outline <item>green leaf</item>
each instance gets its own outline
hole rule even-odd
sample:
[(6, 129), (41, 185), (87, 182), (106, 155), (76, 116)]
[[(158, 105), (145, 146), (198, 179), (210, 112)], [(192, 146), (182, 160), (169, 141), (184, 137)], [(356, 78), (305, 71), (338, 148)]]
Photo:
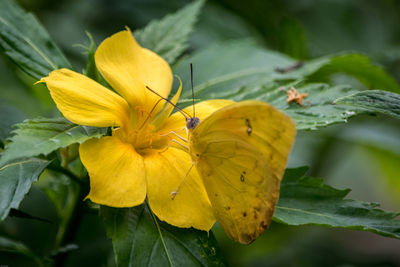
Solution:
[(335, 73), (343, 73), (356, 78), (370, 89), (379, 89), (396, 92), (400, 92), (400, 86), (392, 76), (387, 73), (384, 69), (377, 65), (373, 64), (367, 56), (356, 53), (342, 53), (339, 54), (318, 58), (311, 61), (308, 64), (316, 67), (313, 73), (308, 73), (311, 81), (326, 81), (328, 77)]
[(105, 132), (105, 128), (96, 128), (77, 125), (70, 122), (63, 118), (40, 118), (38, 119), (26, 120), (22, 123), (16, 125), (15, 135), (10, 139), (11, 143), (8, 143), (4, 152), (2, 152), (0, 160), (0, 166), (12, 160), (24, 157), (29, 157), (41, 155), (46, 155), (59, 148), (65, 147), (75, 143), (81, 143), (91, 138), (103, 136)]
[(278, 80), (285, 79), (287, 75), (278, 73), (273, 70), (277, 67), (285, 67), (293, 64), (295, 61), (284, 55), (276, 52), (260, 48), (251, 40), (237, 41), (220, 43), (209, 47), (196, 53), (182, 61), (177, 67), (175, 73), (182, 79), (184, 87), (181, 98), (186, 99), (191, 98), (190, 77), (189, 63), (193, 63), (194, 70), (195, 98), (203, 100), (207, 99), (224, 98), (232, 98), (246, 89), (244, 88), (251, 83), (255, 85), (261, 85)]
[(145, 47), (162, 56), (168, 63), (172, 64), (185, 50), (188, 46), (188, 39), (191, 32), (196, 21), (201, 8), (204, 4), (204, 0), (197, 0), (173, 14), (168, 15), (162, 19), (150, 22), (145, 28), (134, 32), (135, 37), (141, 46)]
[[(182, 61), (176, 69), (176, 73), (182, 78), (184, 87), (181, 100), (191, 99), (189, 62), (193, 62), (194, 68), (195, 98), (199, 100), (216, 99), (231, 99), (238, 101), (249, 99), (258, 99), (269, 103), (282, 110), (294, 119), (298, 130), (313, 130), (336, 123), (345, 123), (349, 118), (359, 114), (364, 114), (368, 112), (366, 107), (362, 108), (340, 102), (334, 103), (336, 99), (356, 93), (350, 86), (340, 85), (333, 86), (328, 84), (316, 83), (305, 83), (309, 76), (313, 77), (322, 71), (330, 70), (330, 74), (341, 71), (340, 66), (348, 64), (357, 69), (355, 65), (359, 64), (364, 67), (364, 71), (352, 72), (346, 68), (342, 68), (346, 73), (353, 75), (366, 83), (378, 85), (387, 88), (395, 88), (398, 84), (383, 69), (370, 63), (369, 59), (359, 54), (333, 55), (312, 60), (299, 67), (287, 72), (277, 72), (276, 68), (285, 68), (296, 65), (296, 61), (282, 54), (259, 47), (250, 40), (245, 41), (227, 42), (211, 46)], [(288, 104), (286, 92), (293, 85), (299, 92), (308, 94), (303, 106), (294, 103)], [(191, 103), (186, 101), (181, 101), (178, 106), (183, 107)]]
[(305, 80), (309, 82), (326, 82), (329, 76), (336, 73), (344, 73), (358, 79), (368, 87), (382, 89), (390, 91), (400, 91), (398, 83), (380, 67), (371, 63), (368, 57), (360, 54), (351, 53), (347, 54), (335, 54), (314, 59), (307, 62), (291, 71), (283, 73), (276, 72), (276, 68), (285, 68), (294, 66), (297, 62), (283, 54), (260, 47), (251, 40), (244, 40), (219, 43), (197, 52), (179, 63), (175, 71), (183, 82), (183, 88), (182, 99), (191, 98), (189, 63), (193, 63), (194, 69), (195, 97), (203, 100), (217, 98), (232, 98), (246, 90), (250, 86), (259, 86), (267, 84), (272, 84), (277, 88), (284, 82), (299, 80)]
[(287, 98), (286, 91), (291, 87), (292, 83), (285, 86), (278, 87), (276, 83), (269, 83), (269, 84), (258, 86), (249, 84), (248, 87), (243, 87), (242, 91), (232, 98), (237, 101), (249, 99), (255, 99), (267, 102), (283, 111), (295, 121), (297, 130), (315, 130), (336, 123), (345, 123), (350, 118), (361, 113), (365, 113), (365, 110), (357, 109), (345, 105), (333, 104), (334, 100), (341, 96), (356, 92), (350, 86), (330, 86), (326, 84), (309, 84), (296, 86), (299, 92), (308, 94), (308, 96), (304, 101), (303, 106), (293, 103), (287, 103)]
[(335, 103), (344, 105), (349, 106), (370, 112), (375, 112), (384, 114), (389, 115), (396, 118), (400, 118), (400, 95), (393, 93), (385, 91), (375, 90), (369, 90), (356, 93), (348, 96), (342, 97), (336, 100)]
[(8, 136), (12, 129), (12, 125), (13, 125), (24, 120), (25, 119), (25, 115), (20, 111), (14, 107), (10, 105), (3, 103), (5, 102), (0, 101), (0, 143), (4, 141), (4, 139)]
[(11, 208), (17, 209), (20, 203), (28, 192), (31, 187), (32, 183), (36, 181), (44, 169), (49, 163), (49, 161), (42, 160), (38, 159), (30, 159), (26, 160), (22, 160), (8, 164), (0, 168), (0, 220), (6, 218)]
[(300, 168), (287, 170), (281, 184), (281, 191), (279, 200), (274, 215), (274, 220), (289, 225), (316, 225), (330, 227), (344, 228), (363, 231), (367, 231), (390, 237), (400, 238), (400, 221), (395, 219), (400, 213), (389, 212), (378, 209), (379, 205), (375, 203), (369, 203), (348, 199), (344, 199), (350, 190), (339, 190), (324, 184), (321, 179), (306, 177), (302, 177), (308, 168), (302, 167)]
[[(263, 83), (256, 79), (254, 82), (250, 82), (232, 94), (219, 90), (212, 94), (212, 98), (223, 98), (232, 99), (236, 101), (251, 99), (255, 99), (267, 102), (272, 105), (283, 111), (295, 121), (297, 130), (315, 130), (336, 123), (346, 123), (348, 119), (361, 113), (365, 113), (364, 109), (355, 108), (347, 105), (333, 104), (337, 98), (357, 92), (348, 86), (330, 86), (326, 84), (309, 84), (301, 85), (301, 83), (280, 83), (271, 81)], [(287, 98), (286, 91), (294, 84), (299, 92), (308, 94), (303, 106), (293, 103), (287, 103)], [(181, 102), (182, 107), (191, 103), (189, 102)]]
[(12, 239), (0, 236), (0, 251), (3, 251), (17, 253), (21, 254), (33, 260), (37, 265), (38, 266), (43, 266), (43, 262), (42, 264), (41, 259), (24, 244), (20, 242), (16, 241)]
[(24, 71), (28, 74), (37, 79), (47, 75), (51, 71), (63, 67), (71, 67), (69, 63), (59, 49), (51, 39), (48, 33), (36, 18), (32, 14), (27, 13), (16, 4), (14, 0), (2, 0), (0, 3), (0, 47), (4, 50), (6, 55), (20, 67)]
[(158, 220), (148, 207), (146, 203), (142, 205), (132, 208), (113, 208), (102, 206), (101, 213), (106, 227), (107, 235), (112, 238), (117, 266), (224, 266), (225, 264), (213, 235), (205, 232), (192, 229), (176, 228)]

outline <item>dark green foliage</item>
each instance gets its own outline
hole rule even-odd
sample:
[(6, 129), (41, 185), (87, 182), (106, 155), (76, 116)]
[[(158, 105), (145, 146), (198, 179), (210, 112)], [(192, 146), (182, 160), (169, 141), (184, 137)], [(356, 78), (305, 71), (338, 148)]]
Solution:
[[(382, 113), (391, 117), (390, 123), (400, 118), (400, 95), (391, 92), (400, 92), (400, 84), (386, 71), (389, 65), (381, 66), (370, 59), (384, 58), (395, 67), (400, 55), (397, 47), (382, 51), (382, 55), (360, 52), (336, 52), (344, 49), (333, 47), (343, 41), (343, 30), (357, 41), (357, 30), (351, 19), (360, 17), (359, 11), (350, 12), (356, 4), (348, 2), (321, 4), (326, 10), (291, 1), (248, 1), (239, 8), (238, 1), (195, 1), (185, 6), (181, 1), (155, 1), (150, 4), (122, 0), (112, 4), (105, 1), (65, 1), (65, 7), (76, 2), (73, 18), (82, 33), (89, 28), (96, 38), (99, 33), (105, 37), (126, 25), (134, 29), (155, 17), (163, 17), (134, 32), (134, 36), (141, 45), (161, 55), (182, 79), (184, 88), (179, 105), (183, 107), (191, 104), (189, 62), (194, 64), (195, 102), (211, 99), (232, 99), (236, 101), (255, 99), (267, 102), (282, 110), (294, 119), (298, 130), (318, 130), (329, 125), (349, 122), (349, 118), (362, 114)], [(25, 117), (20, 111), (0, 102), (0, 139), (2, 145), (0, 152), (0, 220), (17, 220), (48, 224), (54, 227), (54, 239), (44, 243), (53, 243), (48, 251), (37, 251), (25, 241), (12, 237), (0, 237), (0, 252), (7, 251), (21, 255), (39, 266), (50, 264), (76, 266), (79, 260), (68, 261), (78, 250), (86, 261), (86, 248), (75, 245), (85, 239), (87, 246), (97, 253), (96, 235), (106, 239), (104, 229), (96, 230), (92, 237), (89, 233), (93, 225), (83, 219), (90, 215), (98, 220), (98, 205), (83, 201), (88, 191), (88, 175), (78, 157), (78, 144), (92, 138), (99, 138), (107, 132), (103, 129), (76, 125), (62, 118), (41, 118), (22, 121)], [(221, 250), (212, 233), (174, 227), (158, 220), (146, 203), (132, 208), (100, 207), (100, 215), (114, 248), (114, 257), (118, 266), (225, 266)], [(340, 190), (323, 183), (321, 179), (304, 176), (307, 168), (287, 169), (281, 185), (281, 191), (274, 218), (282, 229), (295, 229), (288, 226), (315, 225), (327, 228), (343, 228), (369, 232), (400, 239), (400, 224), (396, 217), (400, 214), (379, 209), (379, 204), (346, 199), (350, 190)], [(56, 68), (72, 67), (36, 18), (19, 7), (14, 0), (0, 0), (0, 47), (8, 58), (23, 71), (37, 80)], [(21, 202), (40, 176), (34, 188), (52, 203), (56, 220), (50, 224), (35, 213), (26, 212)], [(342, 28), (329, 29), (338, 33), (330, 49), (312, 47), (320, 36), (314, 36), (305, 17), (319, 21), (312, 28), (317, 30), (327, 15), (335, 26), (342, 24)], [(369, 148), (392, 177), (392, 187), (398, 186), (398, 160), (400, 156), (395, 146), (386, 145), (390, 148), (384, 152), (380, 146)], [(326, 134), (323, 130), (315, 133), (302, 132), (296, 142), (302, 142), (301, 135), (312, 134), (315, 143), (329, 135), (313, 157), (336, 167), (327, 156), (335, 148), (334, 140), (341, 138), (341, 131)], [(90, 41), (84, 63), (86, 76), (106, 85), (96, 68), (94, 57), (97, 45), (89, 33)], [(368, 42), (357, 47), (373, 47), (375, 42), (389, 42), (378, 37), (383, 27), (376, 22), (388, 20), (377, 16), (371, 18), (369, 26), (361, 25), (363, 34), (370, 31)], [(112, 25), (106, 30), (86, 26), (91, 17), (76, 11), (90, 9), (95, 17), (96, 11), (91, 5), (104, 7), (99, 14), (108, 16), (104, 26)], [(287, 102), (286, 91), (293, 86), (300, 92), (309, 94), (302, 105)], [(64, 28), (49, 28), (61, 41), (74, 27), (71, 18), (66, 15)], [(64, 19), (49, 6), (37, 10), (40, 18), (47, 18), (47, 23)], [(117, 26), (107, 20), (122, 10), (133, 20), (121, 19)], [(363, 3), (359, 9), (369, 14), (376, 14), (371, 3)], [(362, 142), (367, 126), (353, 135), (353, 142)], [(68, 42), (65, 47), (74, 63), (79, 60)], [(18, 72), (17, 77), (30, 86), (34, 82)], [(37, 96), (47, 94), (43, 86), (34, 88)], [(275, 229), (271, 228), (260, 237), (273, 238)], [(201, 33), (193, 30), (197, 19), (203, 28)], [(384, 14), (391, 14), (388, 9), (396, 5), (387, 1)], [(333, 54), (310, 59), (308, 55), (327, 54), (326, 50)], [(251, 266), (275, 265), (271, 262), (257, 262)], [(177, 6), (181, 7), (177, 12), (165, 16), (167, 10), (177, 10)], [(111, 254), (110, 242), (102, 248)], [(285, 258), (291, 257), (286, 246), (283, 253)], [(203, 5), (209, 13), (199, 16)], [(320, 164), (311, 176), (319, 176)], [(307, 264), (310, 255), (300, 255)], [(65, 151), (74, 155), (66, 160)], [(284, 239), (286, 235), (278, 234), (278, 240)], [(340, 7), (332, 13), (329, 7)], [(216, 43), (215, 39), (222, 40), (239, 38)], [(86, 225), (83, 231), (78, 234), (81, 225)], [(103, 265), (114, 265), (111, 260)], [(189, 39), (191, 33), (195, 33), (194, 39)], [(203, 47), (198, 51), (190, 51), (198, 47)], [(129, 21), (141, 21), (137, 25)], [(260, 251), (267, 255), (263, 246)], [(6, 85), (0, 90), (9, 90)], [(109, 255), (102, 255), (102, 261)]]
[(22, 123), (16, 125), (16, 129), (14, 132), (14, 136), (9, 140), (11, 141), (0, 155), (0, 166), (7, 162), (18, 158), (42, 155), (47, 155), (53, 151), (70, 145), (76, 143), (81, 143), (88, 139), (95, 137), (99, 137), (105, 134), (105, 129), (101, 128), (96, 128), (77, 125), (70, 122), (63, 118), (48, 119), (46, 118), (38, 118), (40, 119), (27, 120)]
[(195, 23), (199, 14), (200, 10), (204, 3), (204, 0), (197, 0), (173, 14), (168, 15), (159, 21), (155, 20), (151, 22), (143, 29), (135, 31), (134, 35), (140, 45), (151, 50), (164, 58), (170, 64), (174, 63), (179, 56), (187, 49), (189, 35), (192, 31)]
[(12, 106), (9, 105), (4, 103), (5, 102), (0, 101), (0, 142), (4, 142), (4, 139), (9, 136), (10, 133), (12, 129), (12, 125), (13, 125), (25, 119), (25, 115), (20, 111)]
[(352, 106), (356, 108), (363, 109), (367, 112), (374, 112), (386, 114), (393, 117), (400, 118), (400, 95), (384, 91), (374, 90), (370, 90), (368, 91), (358, 92), (358, 93), (337, 99), (335, 102), (337, 104)]
[(24, 244), (15, 240), (9, 239), (11, 238), (1, 237), (0, 235), (0, 251), (6, 251), (15, 253), (20, 254), (26, 257), (31, 259), (36, 265), (34, 266), (43, 266), (43, 264), (40, 258), (36, 255)]
[[(369, 89), (378, 89), (400, 93), (400, 87), (396, 80), (386, 72), (383, 68), (372, 63), (370, 59), (365, 55), (354, 53), (342, 53), (335, 56), (322, 57), (320, 62), (324, 62), (316, 72), (312, 73), (310, 79), (317, 81), (326, 81), (333, 73), (343, 73), (354, 77), (364, 84)], [(310, 62), (317, 62), (321, 59), (315, 59)]]
[(12, 0), (2, 0), (0, 3), (0, 46), (8, 57), (13, 61), (24, 71), (28, 74), (37, 79), (47, 75), (51, 71), (63, 67), (70, 67), (69, 63), (55, 44), (51, 39), (47, 32), (36, 18), (31, 14), (24, 11)]
[(212, 233), (191, 229), (183, 229), (174, 227), (159, 221), (149, 208), (147, 204), (128, 209), (120, 209), (101, 206), (101, 214), (104, 220), (108, 236), (112, 238), (117, 266), (225, 266), (224, 260), (214, 238)]
[(20, 203), (31, 188), (32, 183), (36, 181), (44, 169), (49, 163), (48, 161), (37, 159), (30, 159), (26, 160), (22, 160), (10, 163), (0, 168), (0, 179), (1, 183), (0, 190), (0, 221), (6, 218), (11, 208), (17, 209)]
[(389, 212), (379, 209), (379, 204), (373, 203), (369, 203), (348, 199), (344, 199), (351, 190), (339, 190), (324, 184), (321, 179), (306, 177), (303, 176), (307, 169), (303, 167), (301, 168), (287, 170), (281, 184), (281, 192), (274, 216), (274, 219), (279, 222), (291, 225), (318, 225), (328, 227), (335, 227), (372, 232), (391, 237), (400, 238), (400, 221), (395, 219), (400, 213)]

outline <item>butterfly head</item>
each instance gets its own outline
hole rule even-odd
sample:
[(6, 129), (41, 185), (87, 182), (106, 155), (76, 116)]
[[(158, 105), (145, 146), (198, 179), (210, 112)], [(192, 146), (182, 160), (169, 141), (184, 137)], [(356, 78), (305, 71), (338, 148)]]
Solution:
[(200, 119), (197, 117), (189, 117), (191, 118), (187, 118), (186, 122), (186, 126), (188, 130), (192, 130), (196, 128), (196, 126), (200, 123)]

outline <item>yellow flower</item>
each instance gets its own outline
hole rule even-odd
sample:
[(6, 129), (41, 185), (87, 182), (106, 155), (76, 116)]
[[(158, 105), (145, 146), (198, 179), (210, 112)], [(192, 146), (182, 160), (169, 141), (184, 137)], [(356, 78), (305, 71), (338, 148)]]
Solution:
[[(116, 93), (83, 75), (67, 69), (55, 70), (40, 81), (45, 82), (58, 108), (66, 118), (75, 123), (82, 125), (100, 127), (113, 127), (112, 136), (91, 139), (81, 144), (79, 150), (81, 161), (87, 169), (90, 177), (90, 191), (88, 198), (95, 203), (115, 207), (131, 207), (143, 203), (146, 197), (153, 212), (162, 220), (179, 227), (192, 227), (208, 231), (216, 221), (200, 175), (193, 169), (183, 183), (174, 199), (170, 195), (175, 191), (191, 165), (191, 158), (187, 151), (172, 140), (177, 138), (174, 132), (186, 138), (185, 121), (181, 114), (177, 113), (170, 116), (173, 107), (146, 89), (146, 85), (164, 97), (168, 97), (171, 89), (173, 78), (169, 65), (158, 55), (147, 49), (140, 47), (133, 37), (131, 31), (127, 29), (107, 38), (98, 48), (95, 55), (96, 66), (104, 78)], [(202, 120), (214, 111), (232, 102), (227, 100), (212, 100), (202, 102), (196, 105), (196, 115)], [(179, 97), (181, 87), (171, 101), (176, 102)], [(191, 107), (186, 112), (191, 113)]]

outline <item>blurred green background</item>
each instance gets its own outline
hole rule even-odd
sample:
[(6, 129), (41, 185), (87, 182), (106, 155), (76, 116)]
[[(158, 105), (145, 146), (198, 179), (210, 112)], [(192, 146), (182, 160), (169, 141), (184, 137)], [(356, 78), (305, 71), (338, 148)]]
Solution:
[[(267, 48), (279, 51), (299, 60), (306, 60), (314, 57), (342, 51), (358, 51), (366, 54), (400, 81), (400, 2), (396, 0), (300, 0), (296, 1), (282, 0), (213, 0), (206, 3), (191, 39), (190, 51), (200, 49), (216, 42), (233, 39), (252, 38)], [(380, 203), (384, 209), (400, 211), (400, 121), (381, 116), (359, 116), (346, 124), (336, 125), (314, 132), (300, 132), (289, 163), (290, 167), (310, 165), (309, 176), (324, 178), (325, 182), (338, 188), (352, 188), (349, 198)], [(216, 225), (214, 232), (230, 266), (400, 266), (400, 241), (364, 232), (316, 227), (290, 227), (274, 223), (261, 237), (249, 246), (238, 245), (229, 240)], [(126, 26), (135, 29), (142, 27), (152, 20), (177, 10), (191, 1), (177, 0), (164, 1), (156, 0), (18, 0), (22, 6), (35, 14), (48, 30), (55, 41), (78, 70), (85, 67), (86, 56), (77, 44), (89, 43), (84, 30), (91, 32), (97, 43)], [(36, 185), (22, 204), (21, 210), (50, 221), (52, 223), (10, 217), (0, 225), (0, 234), (13, 239), (21, 240), (40, 255), (48, 254), (57, 228), (57, 221), (54, 208), (43, 192)], [(2, 55), (0, 59), (0, 100), (21, 111), (21, 118), (58, 115), (45, 87), (32, 86), (34, 81), (16, 68), (13, 64)], [(71, 251), (67, 259), (68, 266), (114, 266), (110, 240), (106, 237), (102, 223), (95, 212), (89, 210), (72, 241), (80, 247)], [(19, 266), (30, 266), (30, 261), (16, 254), (0, 251), (0, 259)], [(360, 89), (364, 88), (352, 79), (341, 75), (336, 75), (332, 82), (348, 83)]]

